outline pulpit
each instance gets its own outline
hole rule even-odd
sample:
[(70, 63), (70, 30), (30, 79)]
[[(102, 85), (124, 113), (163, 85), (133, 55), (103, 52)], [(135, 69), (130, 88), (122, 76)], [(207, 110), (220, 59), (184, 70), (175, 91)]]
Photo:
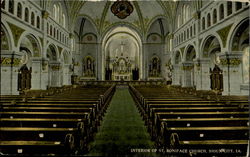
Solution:
[(215, 66), (212, 71), (210, 67), (210, 76), (211, 84), (210, 88), (213, 90), (219, 91), (223, 91), (223, 72), (216, 64)]
[(30, 71), (26, 65), (25, 63), (19, 70), (18, 73), (18, 91), (23, 91), (31, 88), (31, 76), (32, 70), (30, 67)]

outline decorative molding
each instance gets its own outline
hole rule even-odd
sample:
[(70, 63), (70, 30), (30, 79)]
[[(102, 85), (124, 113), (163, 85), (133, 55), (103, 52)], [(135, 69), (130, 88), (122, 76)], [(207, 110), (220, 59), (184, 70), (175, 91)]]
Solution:
[(49, 17), (49, 13), (45, 10), (43, 10), (42, 13), (42, 18), (47, 19)]
[(191, 70), (195, 67), (192, 65), (188, 65), (190, 66), (184, 65), (182, 66), (182, 70)]
[(224, 65), (238, 66), (240, 63), (241, 65), (241, 60), (237, 58), (230, 58), (232, 59), (227, 60), (229, 59), (221, 59), (220, 61), (222, 66), (223, 65), (226, 66)]
[(121, 19), (125, 19), (127, 17), (132, 13), (134, 9), (132, 4), (128, 1), (117, 1), (113, 3), (111, 7), (111, 12), (116, 16)]
[(1, 57), (0, 64), (0, 65), (11, 66), (19, 66), (21, 62), (21, 59), (19, 58), (13, 58), (5, 57)]
[(50, 66), (53, 71), (57, 71), (61, 69), (61, 66), (59, 65), (52, 65)]
[(229, 32), (233, 24), (231, 24), (227, 26), (217, 31), (217, 32), (219, 35), (222, 41), (223, 45), (224, 48), (226, 45), (227, 40)]

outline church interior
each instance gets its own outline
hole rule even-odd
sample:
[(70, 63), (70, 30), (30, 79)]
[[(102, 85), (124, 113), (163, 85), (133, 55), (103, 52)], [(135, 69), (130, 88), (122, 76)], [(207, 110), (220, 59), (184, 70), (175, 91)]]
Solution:
[(0, 118), (0, 155), (31, 155), (54, 156), (60, 155), (75, 156), (229, 156), (249, 156), (249, 23), (249, 1), (245, 0), (239, 1), (167, 0), (55, 0), (1, 0), (1, 56), (0, 65), (1, 69)]

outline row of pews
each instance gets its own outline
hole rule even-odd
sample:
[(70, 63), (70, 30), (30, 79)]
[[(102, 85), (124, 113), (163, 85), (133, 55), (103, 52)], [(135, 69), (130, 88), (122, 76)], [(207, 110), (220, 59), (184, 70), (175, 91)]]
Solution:
[(0, 121), (0, 151), (1, 155), (32, 155), (55, 155), (62, 154), (75, 155), (84, 154), (89, 150), (88, 145), (97, 131), (106, 109), (115, 91), (115, 85), (110, 85), (106, 86), (100, 86), (96, 87), (82, 86), (63, 89), (49, 93), (44, 92), (44, 94), (36, 97), (27, 95), (23, 96), (1, 96)]
[(247, 150), (249, 143), (249, 106), (247, 97), (238, 99), (234, 96), (232, 101), (228, 101), (229, 97), (221, 98), (220, 101), (216, 100), (206, 100), (184, 91), (180, 92), (180, 90), (169, 86), (161, 87), (163, 86), (129, 86), (129, 87), (131, 95), (132, 95), (141, 114), (147, 126), (152, 138), (156, 143), (158, 148), (163, 149), (161, 152), (166, 153), (174, 149), (180, 150), (181, 149), (196, 150), (198, 151), (189, 151), (190, 156), (196, 155), (199, 150), (203, 150), (203, 153), (209, 153), (209, 155), (229, 155), (233, 154), (239, 156), (246, 156)]

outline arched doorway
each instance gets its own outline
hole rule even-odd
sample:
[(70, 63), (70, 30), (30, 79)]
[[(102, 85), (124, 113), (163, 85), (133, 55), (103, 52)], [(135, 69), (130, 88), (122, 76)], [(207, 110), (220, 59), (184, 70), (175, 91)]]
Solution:
[(184, 77), (184, 82), (183, 82), (185, 87), (192, 87), (196, 85), (195, 81), (194, 66), (194, 62), (193, 62), (196, 57), (196, 52), (194, 46), (192, 46), (192, 45), (188, 47), (186, 51), (185, 62), (183, 63)]
[(249, 42), (249, 18), (246, 18), (237, 24), (229, 41), (229, 48), (230, 52), (228, 55), (230, 58), (230, 63), (229, 67), (232, 72), (230, 73), (228, 86), (226, 86), (228, 89), (228, 93), (236, 95), (249, 95), (249, 55), (250, 51)]
[(70, 69), (70, 59), (68, 51), (64, 50), (61, 55), (61, 61), (60, 59), (62, 66), (61, 64), (62, 69), (60, 73), (62, 85), (70, 85), (71, 81), (70, 77), (71, 79), (70, 72), (71, 72)]
[(52, 44), (48, 46), (47, 51), (47, 59), (49, 59), (49, 63), (48, 76), (48, 87), (57, 87), (61, 86), (61, 79), (60, 75), (61, 67), (60, 62), (58, 60), (58, 55), (57, 50), (55, 46), (55, 45)]
[[(209, 36), (205, 41), (203, 45), (202, 55), (202, 59), (207, 59), (207, 62), (201, 63), (203, 68), (202, 67), (203, 72), (202, 77), (202, 82), (210, 82), (208, 83), (202, 83), (202, 89), (205, 90), (211, 90), (213, 79), (212, 81), (212, 77), (210, 77), (210, 75), (214, 68), (215, 69), (222, 69), (220, 61), (221, 47), (220, 43), (217, 37), (213, 36)], [(221, 84), (223, 84), (223, 80), (220, 80)]]
[[(34, 60), (37, 56), (37, 58), (40, 57), (41, 51), (41, 47), (38, 40), (37, 39), (34, 35), (30, 34), (26, 34), (21, 37), (19, 43), (20, 43), (19, 50), (21, 54), (21, 58), (19, 72), (18, 77), (19, 83), (21, 83), (24, 81), (20, 81), (24, 78), (31, 79), (26, 81), (32, 83), (28, 86), (32, 89), (41, 89), (41, 69), (40, 71), (41, 62), (38, 61), (40, 60)], [(27, 77), (20, 77), (23, 75), (23, 76), (26, 75), (26, 74), (23, 73), (27, 73), (27, 76)], [(19, 84), (18, 86), (21, 87), (26, 85)], [(28, 77), (28, 74), (30, 71), (30, 77)], [(29, 70), (29, 71), (27, 70), (28, 68)]]
[(173, 57), (173, 80), (172, 78), (173, 85), (182, 85), (182, 78), (181, 69), (181, 65), (182, 59), (180, 51), (176, 51)]
[(142, 77), (142, 53), (141, 40), (138, 34), (133, 30), (127, 27), (123, 26), (118, 26), (107, 33), (103, 39), (103, 44), (102, 46), (104, 51), (102, 53), (102, 79), (111, 80), (117, 80), (115, 81), (125, 80), (130, 81), (128, 80), (141, 79)]

